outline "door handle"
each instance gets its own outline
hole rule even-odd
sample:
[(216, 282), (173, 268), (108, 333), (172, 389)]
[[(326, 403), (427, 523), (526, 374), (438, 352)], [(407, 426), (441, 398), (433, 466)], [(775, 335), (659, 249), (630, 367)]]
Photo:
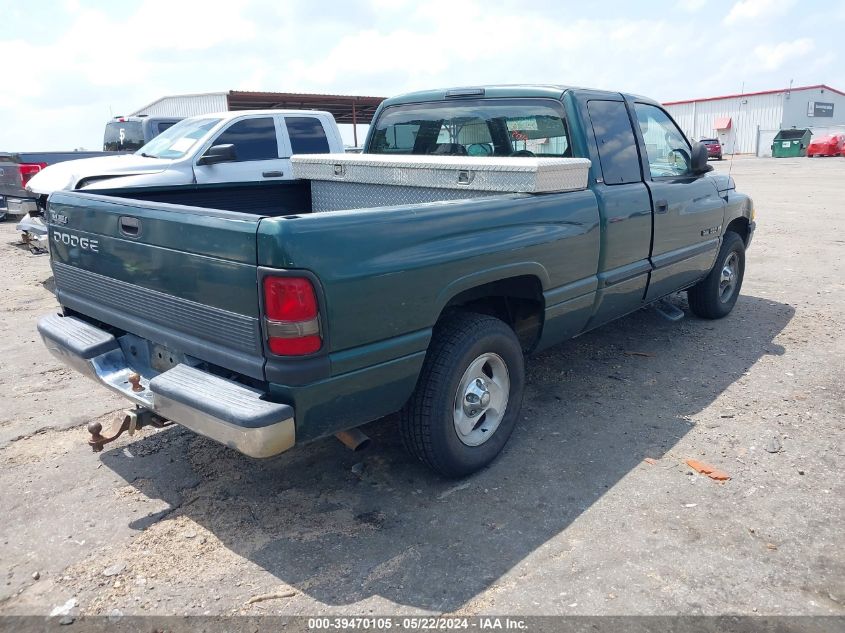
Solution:
[(121, 216), (119, 219), (119, 229), (122, 234), (131, 237), (139, 237), (141, 230), (140, 222), (137, 218), (129, 216)]
[(663, 199), (658, 199), (660, 200), (655, 201), (655, 209), (657, 213), (666, 213), (668, 210), (668, 204), (667, 200)]
[(262, 174), (263, 177), (268, 178), (276, 178), (283, 177), (283, 172), (281, 171), (275, 170), (277, 171), (264, 171)]

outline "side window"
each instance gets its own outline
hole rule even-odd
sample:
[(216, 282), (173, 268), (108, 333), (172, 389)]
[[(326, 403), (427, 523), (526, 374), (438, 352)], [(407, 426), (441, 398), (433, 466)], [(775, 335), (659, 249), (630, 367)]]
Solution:
[(637, 144), (625, 104), (618, 101), (590, 100), (587, 105), (598, 148), (604, 182), (609, 185), (637, 182), (642, 181)]
[(292, 153), (295, 154), (329, 153), (329, 143), (319, 118), (307, 117), (285, 117), (285, 121), (290, 140)]
[(265, 160), (278, 158), (278, 145), (275, 124), (273, 117), (244, 119), (233, 124), (222, 133), (212, 144), (216, 145), (231, 144), (235, 146), (237, 161)]
[(640, 129), (645, 142), (648, 160), (652, 177), (682, 176), (691, 173), (691, 148), (681, 132), (665, 112), (656, 106), (645, 104), (636, 104), (635, 109)]
[(171, 127), (176, 123), (172, 122), (168, 121), (169, 122), (160, 122), (157, 124), (158, 134), (160, 134)]

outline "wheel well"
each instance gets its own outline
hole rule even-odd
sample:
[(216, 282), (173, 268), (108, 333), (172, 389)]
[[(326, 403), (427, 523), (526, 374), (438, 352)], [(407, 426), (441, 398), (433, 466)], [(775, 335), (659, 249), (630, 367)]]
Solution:
[(725, 232), (731, 231), (737, 233), (742, 239), (747, 246), (748, 242), (749, 222), (747, 218), (743, 217), (739, 217), (731, 221), (727, 227)]
[(459, 309), (493, 316), (500, 319), (512, 327), (525, 351), (531, 351), (537, 344), (543, 323), (544, 305), (542, 286), (538, 278), (533, 276), (519, 276), (488, 283), (466, 290), (453, 297), (444, 308), (443, 312)]

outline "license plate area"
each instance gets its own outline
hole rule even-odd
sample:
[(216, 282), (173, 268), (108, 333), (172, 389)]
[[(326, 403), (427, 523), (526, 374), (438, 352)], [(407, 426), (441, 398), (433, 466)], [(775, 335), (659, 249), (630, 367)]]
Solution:
[(159, 372), (164, 372), (170, 369), (181, 363), (185, 363), (185, 355), (181, 353), (170, 350), (162, 345), (150, 343), (150, 364), (153, 369)]

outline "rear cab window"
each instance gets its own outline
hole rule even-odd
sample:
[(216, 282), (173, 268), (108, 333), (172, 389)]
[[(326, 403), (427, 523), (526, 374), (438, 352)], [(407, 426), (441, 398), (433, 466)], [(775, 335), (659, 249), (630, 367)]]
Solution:
[(434, 103), (399, 105), (387, 107), (376, 122), (368, 152), (380, 154), (448, 155), (459, 156), (511, 156), (570, 157), (572, 153), (566, 121), (561, 104), (553, 100), (534, 98), (530, 99), (493, 99), (465, 100)]
[(317, 118), (308, 116), (296, 117), (286, 116), (284, 120), (289, 137), (293, 154), (303, 154), (326, 153), (330, 151), (327, 137), (321, 121)]
[(640, 159), (637, 147), (637, 143), (625, 103), (621, 101), (590, 100), (587, 106), (598, 149), (604, 183), (610, 185), (638, 182), (642, 181)]
[(142, 124), (140, 121), (113, 121), (106, 124), (103, 151), (135, 151), (144, 146), (145, 142)]
[(279, 157), (278, 141), (276, 131), (275, 121), (273, 117), (259, 117), (237, 121), (224, 130), (211, 144), (216, 145), (233, 144), (237, 162), (274, 159)]

